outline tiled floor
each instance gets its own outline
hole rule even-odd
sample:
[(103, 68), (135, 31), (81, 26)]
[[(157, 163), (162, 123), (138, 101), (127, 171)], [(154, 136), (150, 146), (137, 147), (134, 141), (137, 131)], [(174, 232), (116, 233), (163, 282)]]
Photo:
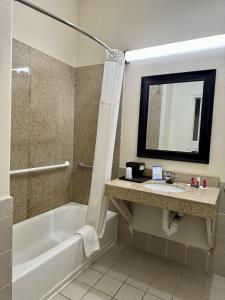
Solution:
[(55, 300), (106, 300), (110, 299), (121, 300), (202, 300), (225, 300), (225, 278), (215, 274), (207, 274), (203, 272), (157, 257), (120, 244), (117, 244), (101, 257), (73, 281), (62, 290), (58, 295), (53, 298)]

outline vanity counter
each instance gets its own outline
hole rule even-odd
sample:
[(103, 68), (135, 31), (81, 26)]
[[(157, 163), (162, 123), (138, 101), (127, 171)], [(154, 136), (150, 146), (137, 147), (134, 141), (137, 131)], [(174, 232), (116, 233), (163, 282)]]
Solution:
[(216, 187), (209, 187), (205, 190), (191, 187), (184, 183), (180, 183), (175, 185), (184, 188), (184, 192), (176, 193), (173, 192), (157, 191), (147, 188), (143, 185), (154, 183), (157, 182), (150, 180), (143, 183), (138, 183), (116, 179), (113, 180), (108, 182), (105, 186), (105, 195), (110, 198), (123, 200), (151, 206), (161, 208), (161, 209), (166, 208), (172, 211), (176, 211), (195, 216), (206, 218), (214, 218), (216, 213), (216, 207), (220, 189)]

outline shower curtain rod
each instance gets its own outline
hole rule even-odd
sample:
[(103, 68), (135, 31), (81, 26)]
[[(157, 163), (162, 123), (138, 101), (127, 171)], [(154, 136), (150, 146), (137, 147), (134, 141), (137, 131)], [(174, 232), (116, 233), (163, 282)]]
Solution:
[(106, 49), (112, 54), (114, 54), (113, 50), (107, 45), (99, 39), (93, 36), (92, 35), (76, 25), (57, 16), (35, 5), (25, 0), (15, 0), (15, 1), (20, 3), (37, 11), (43, 14), (60, 22), (66, 25), (83, 34), (96, 42)]

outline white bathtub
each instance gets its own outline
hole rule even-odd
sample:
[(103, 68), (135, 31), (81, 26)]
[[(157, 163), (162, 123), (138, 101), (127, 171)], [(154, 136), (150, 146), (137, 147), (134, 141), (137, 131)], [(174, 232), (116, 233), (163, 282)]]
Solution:
[[(85, 258), (83, 250), (82, 240), (79, 235), (74, 235), (76, 231), (84, 224), (87, 210), (87, 206), (73, 203), (68, 204), (19, 223), (13, 226), (13, 300), (34, 300), (47, 299), (51, 296), (73, 278), (83, 268), (91, 261)], [(117, 237), (117, 217), (116, 213), (108, 212), (106, 230), (103, 238), (100, 242), (101, 246), (100, 252), (96, 253), (95, 257), (115, 242)]]

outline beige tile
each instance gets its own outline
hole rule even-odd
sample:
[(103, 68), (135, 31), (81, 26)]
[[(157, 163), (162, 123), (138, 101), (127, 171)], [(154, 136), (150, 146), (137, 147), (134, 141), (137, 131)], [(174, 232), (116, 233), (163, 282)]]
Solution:
[(0, 255), (0, 271), (1, 269), (0, 276), (0, 288), (5, 286), (6, 285), (10, 282), (11, 282), (12, 272), (11, 267), (12, 269), (12, 261), (11, 250), (9, 250)]
[(171, 241), (167, 241), (167, 258), (176, 262), (183, 264), (185, 264), (186, 248), (186, 246), (182, 244)]
[(169, 299), (171, 299), (174, 292), (177, 286), (180, 284), (181, 280), (181, 276), (172, 271), (162, 270), (157, 274), (157, 275), (155, 279), (152, 282), (150, 287), (148, 291), (148, 293), (152, 294), (166, 300)]
[(126, 283), (144, 291), (146, 291), (149, 287), (151, 283), (155, 278), (157, 274), (159, 271), (160, 270), (153, 265), (145, 262), (146, 263), (140, 263), (137, 267), (131, 274), (127, 280)]
[(9, 249), (11, 249), (12, 245), (12, 218), (11, 216), (9, 217), (1, 218), (0, 221), (0, 253), (2, 253)]
[(225, 235), (225, 214), (218, 213), (217, 216), (217, 224), (216, 233), (220, 235)]
[[(30, 82), (31, 78), (30, 73), (18, 73), (14, 71), (12, 73), (12, 94), (11, 117), (11, 159), (10, 163), (11, 165), (11, 169), (25, 168), (29, 166), (29, 115), (30, 93)], [(13, 68), (24, 67), (30, 68), (30, 47), (20, 42), (13, 40), (12, 58)]]
[(134, 287), (130, 286), (126, 284), (124, 284), (120, 289), (116, 295), (115, 298), (119, 300), (141, 300), (144, 295), (144, 292)]
[(192, 293), (190, 292), (192, 291), (187, 291), (183, 289), (179, 288), (177, 288), (172, 298), (172, 300), (204, 300), (200, 295), (196, 295)]
[(164, 268), (166, 266), (167, 260), (164, 258), (160, 257), (156, 255), (148, 254), (143, 260), (142, 264), (146, 264), (147, 263), (149, 265), (154, 266), (160, 268)]
[(160, 298), (155, 296), (148, 293), (147, 292), (144, 296), (143, 300), (160, 300)]
[(88, 268), (79, 275), (76, 279), (76, 280), (89, 286), (94, 286), (100, 279), (103, 275), (102, 273), (96, 271), (89, 268)]
[(13, 205), (12, 198), (8, 198), (6, 199), (0, 199), (0, 218), (3, 218), (11, 215), (13, 211), (12, 212)]
[(208, 260), (208, 252), (205, 251), (200, 249), (189, 247), (187, 249), (187, 259), (186, 264), (189, 266), (200, 270), (205, 271), (207, 270)]
[(122, 282), (126, 281), (126, 280), (131, 272), (133, 268), (131, 268), (128, 266), (123, 265), (119, 264), (114, 264), (111, 269), (107, 272), (107, 275)]
[(149, 253), (162, 257), (165, 257), (166, 255), (166, 241), (165, 239), (159, 238), (155, 236), (150, 236), (149, 239)]
[(132, 242), (132, 246), (140, 250), (142, 250), (146, 252), (148, 251), (148, 234), (136, 231), (134, 231)]
[[(101, 92), (103, 69), (103, 65), (96, 65), (80, 68), (76, 68), (75, 73), (75, 88), (76, 92), (75, 97), (75, 115), (74, 138), (74, 161), (73, 184), (73, 199), (77, 202), (87, 204), (89, 195), (91, 180), (91, 169), (81, 169), (77, 167), (78, 163), (81, 162), (92, 165), (93, 164), (97, 127), (98, 111)], [(118, 177), (119, 165), (120, 129), (120, 120), (118, 124), (115, 148), (114, 153), (112, 176)]]
[(178, 288), (186, 291), (188, 292), (192, 291), (191, 292), (196, 295), (201, 296), (204, 290), (204, 282), (200, 282), (192, 279), (191, 278), (183, 277), (178, 286)]
[(189, 267), (185, 267), (183, 271), (183, 276), (196, 280), (202, 282), (204, 281), (206, 274), (206, 272), (202, 271)]
[(125, 244), (132, 245), (132, 236), (129, 231), (128, 228), (119, 227), (118, 230), (118, 242), (127, 243)]
[(165, 265), (162, 267), (171, 271), (175, 271), (178, 274), (182, 274), (183, 271), (185, 267), (183, 264), (180, 264), (173, 261), (167, 260), (166, 259)]
[(112, 299), (111, 297), (94, 289), (92, 289), (81, 299), (88, 300), (108, 300)]
[(90, 265), (90, 268), (95, 270), (99, 272), (104, 274), (109, 271), (109, 270), (112, 266), (113, 265), (113, 261), (111, 260), (107, 260), (106, 258), (102, 258), (102, 257), (100, 258), (95, 262)]
[(95, 289), (99, 290), (99, 291), (104, 293), (112, 297), (115, 295), (122, 285), (122, 282), (111, 277), (107, 275), (106, 275), (95, 285)]
[(60, 294), (72, 300), (79, 300), (89, 291), (90, 287), (90, 286), (87, 285), (79, 282), (75, 280), (74, 280), (62, 290), (61, 290)]
[(23, 220), (27, 219), (27, 215), (28, 203), (27, 204), (28, 198), (28, 175), (23, 175), (25, 176), (11, 176), (10, 183), (10, 192), (13, 198), (13, 222), (14, 224)]
[(12, 289), (11, 284), (9, 284), (5, 286), (1, 288), (0, 289), (0, 300), (12, 300)]
[(225, 289), (221, 289), (216, 287), (206, 287), (206, 288), (203, 293), (203, 297), (204, 297), (208, 300), (224, 300), (225, 298)]
[(225, 256), (225, 235), (216, 235), (215, 242), (215, 248), (213, 252), (214, 254), (223, 255)]
[(69, 299), (59, 294), (58, 294), (56, 295), (52, 298), (49, 299), (53, 300), (67, 300)]
[(222, 276), (217, 274), (209, 273), (206, 275), (205, 284), (208, 286), (214, 286), (220, 288), (225, 288), (225, 277)]
[(217, 273), (225, 277), (225, 256), (221, 255), (213, 254), (215, 255), (209, 255), (209, 265), (208, 270), (211, 272)]

